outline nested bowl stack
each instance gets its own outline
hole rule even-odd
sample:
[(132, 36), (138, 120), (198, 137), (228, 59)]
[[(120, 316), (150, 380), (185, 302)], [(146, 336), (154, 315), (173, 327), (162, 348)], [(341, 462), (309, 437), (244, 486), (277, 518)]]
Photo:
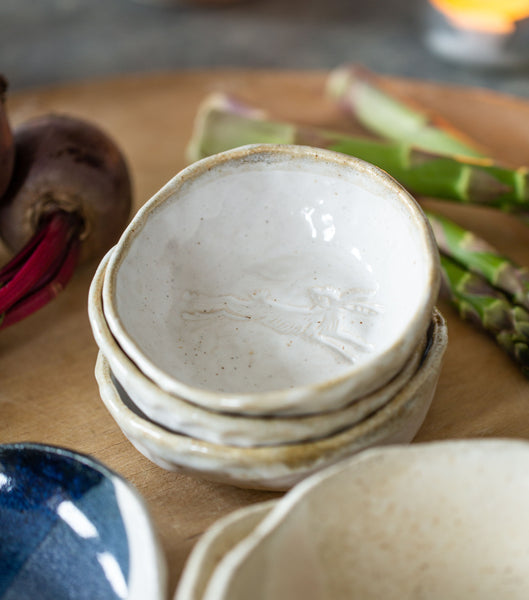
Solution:
[(333, 152), (298, 146), (247, 146), (198, 161), (177, 175), (140, 210), (112, 251), (102, 261), (90, 288), (89, 313), (94, 336), (100, 349), (97, 370), (102, 399), (121, 428), (138, 449), (164, 467), (185, 469), (208, 477), (250, 487), (285, 489), (315, 470), (369, 445), (411, 440), (423, 420), (435, 389), (447, 340), (445, 323), (434, 307), (439, 285), (438, 255), (427, 220), (413, 198), (387, 174), (368, 163)]

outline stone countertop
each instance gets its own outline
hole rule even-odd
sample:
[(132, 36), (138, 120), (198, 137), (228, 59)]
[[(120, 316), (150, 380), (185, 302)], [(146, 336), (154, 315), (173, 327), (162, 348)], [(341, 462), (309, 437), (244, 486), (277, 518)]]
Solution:
[(380, 0), (369, 2), (357, 0), (249, 0), (234, 4), (202, 5), (196, 2), (180, 0), (170, 7), (127, 0), (3, 0), (0, 4), (0, 69), (9, 78), (11, 90), (126, 74), (162, 70), (226, 67), (325, 69), (347, 62), (361, 63), (381, 73), (405, 77), (423, 78), (434, 81), (484, 87), (521, 96), (529, 96), (529, 70), (487, 71), (447, 63), (434, 56), (425, 46), (423, 39), (424, 25), (423, 12), (426, 0)]

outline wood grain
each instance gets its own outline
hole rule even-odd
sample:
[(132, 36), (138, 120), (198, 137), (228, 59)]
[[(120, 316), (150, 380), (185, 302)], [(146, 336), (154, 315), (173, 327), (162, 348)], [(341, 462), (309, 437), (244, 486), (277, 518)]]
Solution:
[[(90, 332), (86, 307), (88, 287), (96, 264), (81, 267), (67, 291), (43, 311), (24, 322), (1, 333), (0, 339), (0, 442), (29, 440), (65, 446), (94, 456), (130, 480), (146, 499), (156, 524), (169, 565), (171, 595), (174, 590), (187, 555), (202, 532), (219, 517), (241, 506), (275, 496), (270, 493), (242, 490), (196, 479), (186, 475), (162, 471), (138, 453), (126, 440), (100, 401), (93, 373), (97, 349)], [(184, 155), (197, 105), (208, 92), (221, 89), (267, 109), (277, 117), (358, 132), (362, 130), (323, 98), (325, 72), (219, 71), (164, 73), (28, 91), (12, 95), (7, 104), (13, 125), (34, 115), (50, 112), (74, 114), (95, 121), (113, 135), (127, 154), (134, 180), (136, 209), (186, 164)], [(449, 325), (449, 346), (434, 402), (416, 440), (488, 436), (529, 438), (529, 382), (521, 376), (509, 359), (486, 337), (458, 319), (452, 308), (440, 303)], [(517, 164), (529, 164), (529, 103), (484, 90), (447, 87), (431, 83), (388, 79), (395, 90), (407, 93), (431, 106), (490, 149), (497, 158)], [(428, 201), (428, 205), (441, 211), (488, 238), (494, 245), (520, 262), (529, 265), (529, 229), (512, 218), (483, 209), (471, 209)], [(8, 255), (0, 248), (0, 260)]]

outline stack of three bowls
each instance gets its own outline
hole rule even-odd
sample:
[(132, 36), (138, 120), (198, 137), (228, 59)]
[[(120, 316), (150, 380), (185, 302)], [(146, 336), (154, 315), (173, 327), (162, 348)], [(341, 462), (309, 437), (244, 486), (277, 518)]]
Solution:
[(371, 445), (410, 441), (422, 423), (435, 389), (447, 340), (445, 322), (435, 308), (439, 277), (437, 250), (426, 219), (415, 201), (392, 178), (372, 165), (340, 154), (307, 147), (264, 145), (239, 148), (199, 161), (178, 174), (140, 210), (116, 246), (101, 263), (91, 286), (89, 304), (90, 320), (100, 353), (96, 370), (102, 399), (127, 437), (144, 454), (163, 467), (184, 470), (247, 487), (286, 489), (311, 473)]

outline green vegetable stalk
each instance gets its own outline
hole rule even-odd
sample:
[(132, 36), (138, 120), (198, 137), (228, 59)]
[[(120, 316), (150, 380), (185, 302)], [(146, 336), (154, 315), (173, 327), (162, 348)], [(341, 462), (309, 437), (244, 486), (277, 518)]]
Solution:
[(401, 142), (376, 141), (312, 127), (306, 127), (266, 119), (263, 114), (241, 104), (224, 95), (215, 94), (207, 99), (200, 109), (192, 139), (188, 149), (188, 157), (193, 160), (241, 145), (252, 143), (279, 143), (307, 145), (327, 148), (363, 159), (384, 169), (414, 194), (440, 198), (468, 204), (484, 205), (519, 214), (529, 213), (529, 176), (526, 168), (510, 169), (494, 163), (491, 159), (473, 158), (458, 158), (429, 152)]
[(519, 365), (524, 375), (529, 377), (529, 313), (525, 308), (512, 304), (507, 297), (479, 276), (466, 270), (455, 261), (445, 255), (441, 255), (442, 281), (443, 291), (457, 308), (462, 318), (471, 321), (494, 337), (496, 341)]
[(514, 302), (529, 309), (529, 269), (518, 265), (500, 253), (491, 245), (470, 231), (466, 230), (448, 219), (439, 215), (426, 211), (429, 220), (433, 230), (439, 249), (443, 254), (456, 260), (467, 269), (485, 278), (488, 282), (511, 296)]

